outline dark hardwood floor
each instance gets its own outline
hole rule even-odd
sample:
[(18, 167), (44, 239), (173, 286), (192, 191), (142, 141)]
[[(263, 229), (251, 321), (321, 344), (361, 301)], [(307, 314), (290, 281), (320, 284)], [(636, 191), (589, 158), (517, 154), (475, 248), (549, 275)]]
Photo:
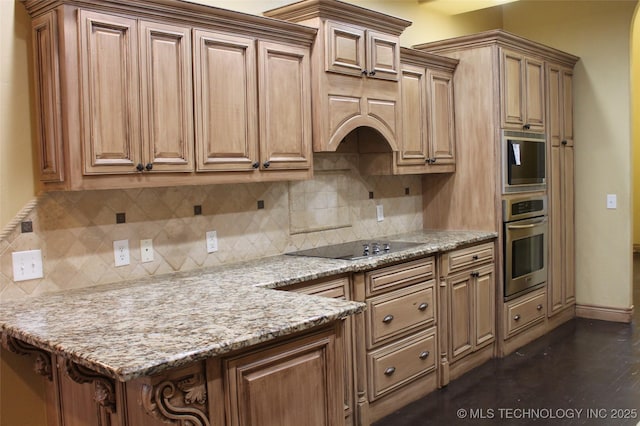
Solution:
[(502, 359), (492, 360), (453, 381), (445, 388), (438, 390), (377, 422), (374, 426), (467, 425), (486, 424), (497, 425), (640, 425), (640, 274), (640, 254), (634, 256), (634, 320), (632, 324), (625, 324), (583, 319), (575, 319)]

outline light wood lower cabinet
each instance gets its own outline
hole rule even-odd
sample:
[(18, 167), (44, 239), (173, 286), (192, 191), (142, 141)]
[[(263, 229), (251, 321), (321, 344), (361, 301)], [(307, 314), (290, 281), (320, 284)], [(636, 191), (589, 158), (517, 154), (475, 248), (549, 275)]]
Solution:
[(266, 425), (297, 426), (301, 425), (320, 426), (332, 426), (344, 423), (342, 404), (342, 364), (336, 349), (337, 342), (334, 333), (326, 332), (295, 340), (297, 341), (233, 358), (227, 358), (222, 362), (225, 373), (225, 405), (228, 410), (228, 424), (232, 426), (247, 426)]
[[(359, 336), (356, 346), (359, 350), (357, 361), (360, 420), (365, 425), (375, 421), (430, 392), (437, 388), (437, 369), (438, 347), (436, 264), (435, 257), (429, 257), (374, 270), (364, 274), (361, 281), (355, 280), (356, 288), (361, 282), (362, 288), (356, 290), (356, 294), (364, 297), (367, 307), (362, 319), (361, 328), (356, 328), (356, 337), (364, 333), (365, 341)], [(366, 375), (361, 371), (366, 363)], [(366, 392), (366, 398), (361, 394)]]
[(25, 355), (35, 355), (36, 372), (44, 376), (48, 426), (160, 426), (168, 424), (199, 426), (297, 426), (301, 425), (332, 426), (344, 424), (343, 395), (343, 339), (344, 321), (338, 320), (332, 323), (222, 356), (210, 358), (167, 370), (157, 374), (121, 382), (65, 359), (11, 338), (3, 337), (3, 345), (11, 351)]
[(440, 327), (449, 331), (445, 334), (443, 332), (440, 343), (443, 353), (441, 359), (441, 385), (447, 384), (448, 380), (456, 377), (485, 361), (493, 356), (493, 344), (496, 338), (496, 275), (494, 259), (495, 243), (487, 243), (446, 253), (441, 256), (441, 305), (446, 306), (441, 315)]
[[(344, 389), (344, 409), (345, 425), (352, 425), (355, 423), (354, 414), (354, 400), (355, 396), (354, 385), (354, 344), (353, 323), (352, 317), (347, 317), (345, 321), (343, 334), (338, 337), (341, 341), (344, 353), (343, 357)], [(351, 290), (350, 279), (347, 277), (337, 277), (335, 278), (323, 279), (311, 282), (305, 282), (298, 284), (285, 287), (282, 290), (299, 292), (301, 293), (320, 296), (347, 300), (351, 300)]]

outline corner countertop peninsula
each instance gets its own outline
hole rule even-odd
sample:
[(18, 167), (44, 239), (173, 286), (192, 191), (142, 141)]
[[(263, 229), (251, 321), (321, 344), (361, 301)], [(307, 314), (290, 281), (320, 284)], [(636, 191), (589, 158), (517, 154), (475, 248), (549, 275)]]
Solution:
[(422, 244), (399, 252), (352, 261), (282, 255), (213, 268), (151, 277), (144, 279), (39, 296), (20, 301), (0, 303), (0, 331), (4, 343), (16, 340), (67, 359), (113, 379), (123, 382), (154, 374), (309, 329), (361, 312), (365, 308), (362, 303), (274, 290), (289, 285), (335, 275), (370, 270), (384, 265), (451, 250), (464, 245), (497, 238), (495, 232), (473, 231), (420, 231), (413, 233), (384, 237), (391, 240), (417, 242)]

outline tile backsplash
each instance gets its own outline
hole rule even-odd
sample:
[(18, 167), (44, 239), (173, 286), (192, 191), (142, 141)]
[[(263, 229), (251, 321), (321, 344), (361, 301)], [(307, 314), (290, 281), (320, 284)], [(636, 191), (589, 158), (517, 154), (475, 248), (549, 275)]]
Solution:
[[(316, 154), (314, 160), (314, 179), (307, 181), (68, 192), (53, 192), (42, 195), (23, 221), (32, 221), (33, 232), (21, 233), (20, 222), (0, 240), (0, 301), (6, 301), (44, 293), (108, 283), (177, 271), (183, 271), (263, 257), (323, 245), (412, 231), (422, 229), (422, 185), (420, 176), (361, 176), (358, 172), (358, 156), (346, 154)], [(14, 283), (12, 269), (12, 251), (42, 249), (45, 278)], [(131, 265), (114, 267), (113, 240), (129, 239)], [(141, 263), (140, 244), (141, 239), (153, 239), (154, 261)], [(206, 251), (205, 235), (210, 229), (218, 232), (218, 251), (210, 254)], [(379, 203), (384, 207), (384, 221), (377, 222), (376, 207)], [(125, 213), (126, 223), (116, 224), (116, 213)], [(201, 215), (194, 215), (194, 206), (201, 206)], [(263, 201), (265, 207), (258, 210), (258, 201)]]

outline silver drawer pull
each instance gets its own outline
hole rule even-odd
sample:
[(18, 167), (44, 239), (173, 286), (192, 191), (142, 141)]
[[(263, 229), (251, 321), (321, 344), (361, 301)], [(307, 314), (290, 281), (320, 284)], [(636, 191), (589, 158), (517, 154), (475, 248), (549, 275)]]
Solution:
[(394, 318), (394, 316), (390, 314), (388, 315), (387, 315), (383, 318), (382, 322), (387, 324), (391, 322)]
[(521, 316), (518, 314), (517, 314), (512, 318), (516, 321), (520, 320)]
[(427, 304), (429, 303), (422, 303), (418, 306), (418, 310), (423, 311), (427, 309), (429, 305)]
[(390, 376), (395, 372), (396, 368), (394, 367), (388, 367), (384, 372), (385, 375)]
[(543, 307), (542, 304), (538, 304), (537, 306), (537, 310), (539, 311), (542, 310)]
[(419, 357), (421, 360), (425, 360), (429, 356), (430, 352), (428, 351), (422, 351), (424, 352), (420, 353)]

